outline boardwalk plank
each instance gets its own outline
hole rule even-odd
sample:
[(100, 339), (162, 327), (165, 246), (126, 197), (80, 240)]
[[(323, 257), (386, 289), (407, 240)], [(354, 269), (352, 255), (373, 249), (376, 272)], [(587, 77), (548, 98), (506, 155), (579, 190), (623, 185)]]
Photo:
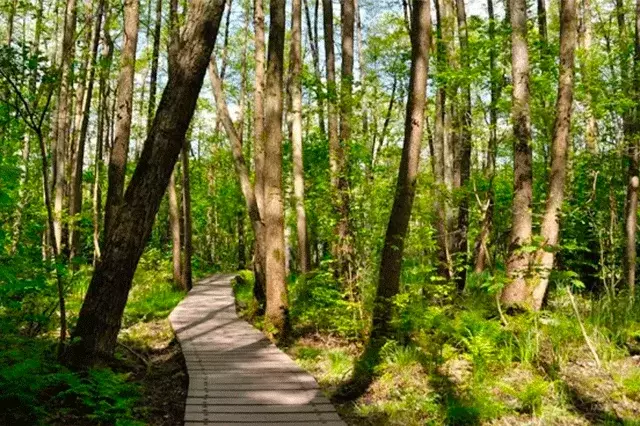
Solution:
[(307, 373), (269, 341), (261, 332), (237, 317), (231, 283), (232, 275), (216, 275), (198, 283), (188, 295), (174, 310), (170, 316), (170, 320), (182, 347), (190, 379), (185, 415), (185, 425), (197, 426), (226, 424), (235, 426), (268, 424), (297, 425), (344, 425), (328, 399), (322, 395), (314, 378)]

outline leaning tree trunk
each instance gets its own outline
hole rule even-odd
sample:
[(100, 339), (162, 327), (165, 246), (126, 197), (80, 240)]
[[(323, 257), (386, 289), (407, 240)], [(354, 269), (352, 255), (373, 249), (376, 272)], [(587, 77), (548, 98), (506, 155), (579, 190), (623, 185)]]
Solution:
[(270, 6), (270, 27), (268, 45), (267, 74), (265, 89), (265, 131), (264, 206), (266, 265), (266, 274), (267, 282), (265, 319), (277, 332), (277, 338), (281, 339), (286, 337), (288, 326), (288, 302), (286, 280), (284, 230), (284, 212), (282, 194), (282, 136), (284, 47), (285, 29), (285, 0), (272, 0)]
[(293, 0), (292, 7), (292, 19), (290, 61), (291, 72), (290, 79), (291, 109), (291, 134), (293, 157), (293, 179), (296, 216), (296, 224), (300, 273), (306, 274), (310, 268), (309, 246), (307, 232), (306, 210), (304, 203), (304, 178), (302, 132), (302, 46), (301, 23), (302, 17), (301, 0)]
[(76, 342), (69, 352), (69, 360), (89, 364), (104, 356), (110, 357), (114, 351), (122, 317), (135, 270), (152, 230), (154, 220), (181, 150), (188, 126), (192, 118), (207, 66), (215, 41), (224, 7), (224, 0), (191, 0), (187, 20), (170, 67), (168, 81), (138, 163), (121, 205), (115, 212), (112, 227), (105, 240), (102, 260), (96, 267), (83, 304), (73, 336)]
[(522, 248), (531, 243), (532, 229), (532, 155), (529, 98), (529, 58), (527, 42), (527, 13), (525, 0), (511, 0), (510, 5), (512, 68), (512, 113), (514, 140), (514, 196), (512, 210), (512, 225), (509, 252), (507, 264), (507, 272), (510, 281), (503, 290), (501, 300), (508, 305), (519, 305), (525, 303), (528, 292), (526, 282), (526, 274), (528, 269), (529, 257)]
[(390, 322), (394, 296), (398, 294), (400, 279), (404, 244), (409, 224), (415, 192), (423, 131), (431, 31), (430, 8), (429, 0), (414, 0), (411, 29), (411, 39), (412, 53), (410, 78), (405, 120), (404, 143), (397, 181), (394, 201), (388, 224), (382, 253), (371, 337), (372, 344), (379, 345), (384, 343), (378, 340), (388, 337), (390, 333)]
[(560, 65), (556, 111), (551, 154), (551, 170), (548, 194), (541, 229), (541, 236), (544, 242), (544, 247), (537, 252), (534, 270), (538, 276), (533, 277), (534, 282), (528, 286), (532, 293), (527, 296), (526, 305), (537, 311), (541, 308), (548, 284), (550, 273), (553, 267), (555, 255), (559, 241), (560, 227), (560, 216), (563, 200), (567, 169), (567, 156), (569, 144), (573, 96), (574, 76), (574, 55), (577, 39), (576, 0), (562, 0), (561, 4), (560, 19)]
[(124, 6), (124, 45), (121, 58), (121, 68), (116, 91), (116, 106), (117, 110), (115, 128), (115, 139), (111, 149), (108, 173), (108, 185), (105, 209), (105, 237), (110, 233), (115, 210), (119, 208), (123, 201), (123, 197), (131, 129), (136, 52), (139, 15), (139, 0), (126, 0)]

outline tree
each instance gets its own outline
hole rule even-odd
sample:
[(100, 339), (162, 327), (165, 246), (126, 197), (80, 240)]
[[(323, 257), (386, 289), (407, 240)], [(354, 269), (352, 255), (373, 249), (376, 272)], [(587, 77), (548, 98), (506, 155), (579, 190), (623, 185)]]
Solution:
[(302, 27), (301, 23), (302, 19), (301, 0), (293, 0), (292, 9), (290, 64), (290, 74), (289, 89), (291, 100), (291, 135), (293, 154), (294, 191), (296, 214), (296, 225), (300, 272), (305, 273), (309, 272), (310, 267), (309, 245), (307, 233), (306, 211), (304, 201), (304, 177), (302, 135), (302, 82), (301, 78), (302, 66)]
[(570, 137), (574, 82), (574, 70), (575, 50), (577, 42), (577, 17), (575, 0), (563, 0), (561, 4), (560, 17), (560, 68), (556, 106), (556, 115), (554, 127), (551, 154), (551, 170), (548, 194), (541, 229), (541, 235), (544, 246), (536, 253), (534, 284), (527, 286), (532, 289), (532, 293), (525, 299), (520, 301), (537, 311), (541, 308), (548, 285), (550, 273), (554, 265), (555, 254), (559, 245), (561, 211), (563, 202), (567, 169), (567, 160)]
[(255, 277), (254, 296), (261, 306), (266, 300), (266, 242), (264, 217), (265, 213), (265, 148), (266, 139), (265, 128), (265, 58), (265, 30), (263, 4), (263, 0), (254, 0), (255, 83), (254, 90), (254, 157), (255, 179), (255, 195), (259, 213), (261, 217), (260, 224), (258, 222), (254, 252), (254, 273)]
[(117, 116), (115, 122), (115, 139), (111, 149), (108, 173), (108, 187), (105, 208), (105, 236), (110, 232), (115, 211), (122, 203), (130, 138), (133, 103), (133, 93), (136, 51), (138, 32), (139, 8), (138, 0), (126, 0), (124, 7), (124, 45), (121, 58), (120, 73), (116, 90), (117, 96), (116, 100)]
[(65, 213), (65, 198), (67, 183), (67, 157), (70, 128), (70, 116), (71, 96), (73, 85), (73, 65), (75, 54), (75, 39), (77, 10), (76, 0), (67, 0), (65, 8), (64, 28), (62, 46), (60, 80), (57, 108), (57, 119), (54, 138), (55, 144), (53, 159), (54, 214), (54, 228), (56, 239), (62, 252), (64, 251), (66, 238), (64, 232), (63, 217)]
[[(73, 164), (72, 183), (70, 199), (70, 215), (73, 217), (81, 212), (82, 208), (82, 174), (84, 162), (84, 156), (93, 96), (93, 88), (95, 79), (96, 65), (100, 36), (105, 5), (105, 0), (99, 0), (96, 15), (94, 19), (93, 36), (91, 44), (91, 48), (87, 81), (86, 86), (86, 93), (83, 100), (83, 105), (79, 109), (81, 112), (81, 120), (76, 151), (75, 160)], [(71, 234), (70, 238), (71, 250), (70, 256), (73, 258), (80, 250), (80, 233), (75, 226), (71, 228)]]
[(529, 257), (523, 248), (531, 243), (532, 231), (532, 192), (533, 184), (530, 110), (529, 105), (529, 58), (527, 40), (527, 19), (526, 2), (522, 0), (511, 0), (510, 5), (511, 39), (512, 73), (512, 113), (514, 141), (514, 195), (512, 207), (512, 222), (507, 269), (509, 282), (502, 292), (501, 301), (508, 305), (516, 305), (525, 300), (527, 296), (526, 276), (529, 262)]
[(411, 27), (411, 68), (405, 118), (404, 141), (393, 205), (387, 227), (381, 259), (372, 330), (371, 342), (389, 336), (389, 328), (393, 303), (392, 299), (399, 291), (400, 278), (405, 240), (410, 221), (415, 192), (423, 133), (426, 93), (431, 32), (430, 5), (428, 0), (414, 0)]
[(624, 262), (627, 285), (632, 301), (635, 297), (635, 289), (637, 254), (636, 244), (637, 226), (638, 194), (640, 183), (640, 108), (637, 104), (640, 100), (640, 2), (636, 1), (635, 33), (632, 87), (632, 96), (636, 104), (631, 108), (625, 121), (625, 135), (627, 146), (628, 165), (627, 180), (628, 178), (625, 209), (625, 253)]
[(405, 241), (410, 220), (415, 193), (424, 123), (431, 29), (430, 4), (429, 0), (414, 0), (411, 27), (411, 66), (408, 96), (406, 107), (403, 150), (396, 183), (395, 194), (385, 236), (379, 271), (379, 276), (374, 307), (372, 327), (367, 347), (354, 372), (354, 387), (350, 392), (363, 393), (371, 382), (372, 365), (376, 365), (380, 350), (391, 334), (391, 321), (393, 306), (393, 299), (400, 291), (400, 279)]
[(113, 353), (124, 309), (135, 269), (150, 235), (155, 216), (184, 142), (185, 135), (196, 106), (196, 102), (218, 31), (224, 7), (224, 0), (213, 1), (193, 0), (190, 5), (185, 26), (177, 43), (166, 86), (138, 164), (125, 193), (122, 205), (115, 213), (111, 230), (106, 236), (102, 259), (95, 270), (79, 315), (77, 325), (72, 335), (76, 343), (70, 348), (67, 359), (71, 362), (90, 364), (105, 356), (109, 357)]
[(284, 52), (285, 20), (285, 0), (273, 0), (270, 5), (270, 26), (268, 44), (267, 70), (265, 90), (265, 132), (264, 205), (266, 268), (266, 321), (278, 332), (277, 337), (281, 339), (286, 336), (288, 325), (288, 300), (286, 282), (284, 233), (284, 212), (282, 196), (282, 135)]

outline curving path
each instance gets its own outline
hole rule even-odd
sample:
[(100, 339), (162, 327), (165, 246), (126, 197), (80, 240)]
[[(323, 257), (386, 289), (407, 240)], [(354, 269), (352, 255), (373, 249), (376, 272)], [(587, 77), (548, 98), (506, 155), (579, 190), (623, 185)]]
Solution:
[(216, 275), (199, 282), (169, 316), (185, 357), (189, 378), (189, 385), (185, 415), (185, 425), (272, 425), (344, 425), (328, 399), (322, 395), (314, 378), (304, 371), (274, 345), (259, 331), (243, 320), (237, 317), (231, 283), (234, 275)]

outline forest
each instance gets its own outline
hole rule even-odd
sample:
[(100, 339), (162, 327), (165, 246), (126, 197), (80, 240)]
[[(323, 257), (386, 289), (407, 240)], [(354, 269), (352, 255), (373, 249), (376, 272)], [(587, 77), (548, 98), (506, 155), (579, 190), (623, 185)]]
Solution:
[[(0, 425), (183, 425), (184, 421), (191, 366), (168, 316), (205, 278), (231, 272), (235, 310), (316, 380), (344, 423), (351, 425), (640, 425), (640, 297), (636, 291), (640, 176), (640, 0), (0, 0)], [(200, 308), (191, 315), (213, 316)]]

